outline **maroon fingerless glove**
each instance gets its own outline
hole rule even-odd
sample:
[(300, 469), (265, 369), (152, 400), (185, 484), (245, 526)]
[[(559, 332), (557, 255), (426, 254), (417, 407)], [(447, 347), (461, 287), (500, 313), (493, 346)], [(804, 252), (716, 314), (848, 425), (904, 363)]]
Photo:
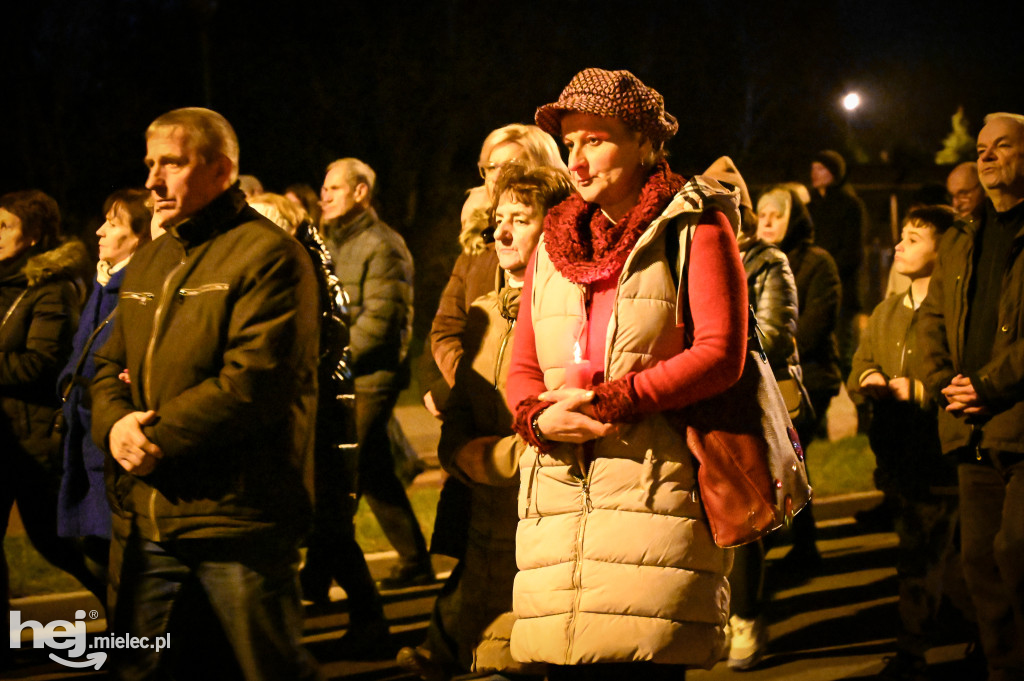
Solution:
[(513, 427), (514, 431), (522, 437), (527, 443), (543, 453), (547, 453), (554, 449), (557, 443), (540, 439), (533, 426), (535, 419), (543, 410), (551, 406), (554, 402), (540, 400), (536, 397), (530, 397), (523, 400), (517, 405)]
[(595, 418), (603, 423), (630, 422), (638, 420), (640, 415), (636, 407), (639, 400), (632, 383), (632, 377), (636, 374), (632, 373), (626, 376), (607, 383), (602, 383), (593, 387), (594, 397), (591, 403)]

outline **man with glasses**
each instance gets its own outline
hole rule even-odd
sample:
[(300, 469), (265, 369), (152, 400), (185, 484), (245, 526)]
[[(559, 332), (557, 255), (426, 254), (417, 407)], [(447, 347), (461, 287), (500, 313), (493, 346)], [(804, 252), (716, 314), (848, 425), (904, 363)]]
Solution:
[(971, 161), (959, 164), (951, 171), (947, 178), (946, 185), (951, 198), (952, 204), (958, 218), (965, 219), (969, 217), (979, 218), (983, 210), (984, 191), (981, 185), (976, 162)]

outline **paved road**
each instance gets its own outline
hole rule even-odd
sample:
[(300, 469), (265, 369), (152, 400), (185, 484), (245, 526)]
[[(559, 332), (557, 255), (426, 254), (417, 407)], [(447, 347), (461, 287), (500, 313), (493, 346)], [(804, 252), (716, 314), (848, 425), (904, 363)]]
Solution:
[[(776, 562), (787, 547), (779, 547), (769, 552), (769, 580), (777, 585), (768, 615), (771, 639), (769, 654), (759, 669), (738, 675), (722, 663), (712, 670), (690, 672), (690, 681), (708, 681), (728, 678), (754, 681), (772, 679), (819, 681), (874, 678), (882, 666), (882, 656), (893, 654), (898, 614), (896, 608), (895, 535), (888, 533), (862, 533), (846, 514), (870, 502), (870, 497), (857, 497), (846, 503), (821, 504), (815, 515), (820, 519), (820, 543), (824, 559), (819, 575), (798, 586), (780, 585)], [(327, 679), (384, 680), (396, 681), (412, 678), (398, 670), (389, 659), (359, 662), (338, 660), (332, 649), (348, 623), (342, 592), (334, 592), (341, 599), (325, 610), (307, 612), (305, 642), (321, 663)], [(413, 645), (421, 640), (438, 585), (388, 594), (386, 609), (397, 645)], [(104, 672), (72, 673), (46, 659), (41, 650), (19, 651), (20, 667), (3, 674), (4, 678), (41, 680), (54, 679), (106, 678)], [(964, 662), (965, 636), (953, 626), (942, 644), (928, 656), (940, 679), (973, 679)], [(393, 555), (372, 556), (372, 569), (379, 578), (389, 570)], [(34, 613), (41, 617), (47, 616), (45, 604), (35, 604)], [(437, 563), (442, 574), (451, 564)], [(62, 603), (59, 611), (69, 611), (68, 603)]]

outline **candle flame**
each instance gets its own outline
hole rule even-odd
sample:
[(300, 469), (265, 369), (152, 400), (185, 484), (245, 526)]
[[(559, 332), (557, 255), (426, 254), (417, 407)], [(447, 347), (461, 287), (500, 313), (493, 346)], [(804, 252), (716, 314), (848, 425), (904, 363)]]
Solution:
[(578, 364), (582, 362), (582, 354), (580, 346), (578, 340), (574, 347), (574, 363)]

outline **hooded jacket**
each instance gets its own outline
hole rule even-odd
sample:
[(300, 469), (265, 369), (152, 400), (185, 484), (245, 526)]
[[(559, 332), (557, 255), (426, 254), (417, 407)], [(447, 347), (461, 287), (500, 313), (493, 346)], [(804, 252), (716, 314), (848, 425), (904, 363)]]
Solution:
[(31, 250), (0, 267), (0, 384), (0, 445), (5, 457), (12, 457), (17, 452), (29, 454), (58, 478), (60, 470), (59, 439), (53, 428), (60, 403), (55, 390), (57, 376), (71, 352), (73, 334), (77, 325), (83, 297), (85, 274), (89, 268), (89, 259), (84, 245), (77, 241), (69, 241), (51, 250), (42, 252)]
[[(259, 536), (295, 543), (307, 528), (312, 504), (303, 483), (311, 462), (317, 390), (318, 318), (317, 284), (310, 260), (300, 243), (248, 206), (236, 185), (135, 255), (126, 270), (111, 338), (95, 353), (97, 370), (92, 386), (94, 439), (109, 450), (108, 435), (115, 422), (132, 412), (155, 410), (159, 419), (142, 432), (164, 452), (153, 473), (139, 477), (114, 464), (109, 485), (120, 507), (134, 519), (141, 536), (149, 540)], [(127, 368), (130, 385), (118, 377)]]
[(778, 246), (785, 252), (796, 281), (798, 295), (799, 317), (796, 338), (805, 387), (810, 392), (824, 392), (837, 395), (842, 379), (838, 361), (839, 357), (838, 344), (835, 332), (838, 323), (843, 285), (834, 260), (826, 250), (816, 245), (814, 227), (805, 209), (800, 209), (795, 201), (786, 234)]

